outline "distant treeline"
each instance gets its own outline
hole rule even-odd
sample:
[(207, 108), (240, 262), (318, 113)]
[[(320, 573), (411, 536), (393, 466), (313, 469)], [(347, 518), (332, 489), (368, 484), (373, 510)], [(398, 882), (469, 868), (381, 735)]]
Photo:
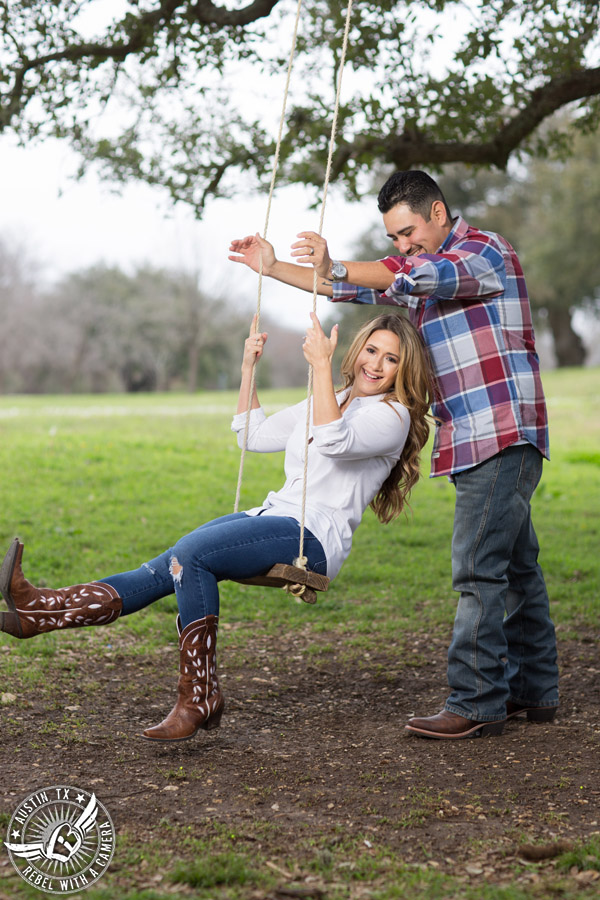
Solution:
[[(187, 272), (141, 266), (131, 275), (116, 267), (100, 265), (69, 274), (52, 287), (44, 287), (38, 270), (25, 250), (0, 239), (0, 393), (54, 393), (231, 389), (237, 387), (243, 342), (252, 314), (235, 307), (226, 297), (209, 295), (201, 288), (200, 278)], [(259, 369), (258, 378), (261, 386), (285, 387), (306, 384), (306, 367), (299, 348), (298, 334), (268, 323), (271, 340), (268, 354)]]

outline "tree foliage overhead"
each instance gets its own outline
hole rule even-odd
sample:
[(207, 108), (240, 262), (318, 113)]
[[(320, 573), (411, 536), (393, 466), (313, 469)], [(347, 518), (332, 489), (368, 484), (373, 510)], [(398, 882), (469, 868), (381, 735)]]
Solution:
[[(16, 132), (23, 141), (51, 136), (67, 139), (80, 154), (83, 168), (92, 161), (117, 182), (136, 178), (165, 187), (174, 199), (189, 201), (200, 213), (207, 198), (235, 192), (241, 172), (251, 171), (259, 183), (269, 178), (296, 5), (295, 0), (57, 0), (0, 0), (0, 132)], [(595, 129), (600, 113), (599, 3), (527, 0), (355, 0), (333, 174), (353, 196), (362, 193), (373, 166), (434, 167), (457, 161), (503, 169), (514, 153), (544, 154), (553, 144), (565, 147), (566, 135), (559, 130), (540, 139), (539, 125), (564, 106), (574, 107), (579, 129)], [(333, 0), (304, 0), (282, 156), (283, 178), (322, 185), (346, 6)]]

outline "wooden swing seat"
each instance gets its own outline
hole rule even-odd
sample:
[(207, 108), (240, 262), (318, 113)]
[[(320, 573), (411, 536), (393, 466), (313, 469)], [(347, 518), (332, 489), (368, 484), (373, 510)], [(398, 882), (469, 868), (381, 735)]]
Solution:
[(324, 591), (328, 589), (330, 579), (326, 576), (288, 564), (275, 564), (267, 573), (246, 579), (234, 579), (237, 583), (270, 587), (277, 587), (282, 588), (305, 602), (312, 604), (316, 603), (316, 591)]

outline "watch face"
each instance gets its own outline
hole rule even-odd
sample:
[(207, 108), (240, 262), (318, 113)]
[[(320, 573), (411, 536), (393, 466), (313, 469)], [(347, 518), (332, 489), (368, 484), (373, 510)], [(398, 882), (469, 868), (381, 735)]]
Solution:
[(332, 270), (331, 268), (333, 278), (337, 280), (341, 280), (346, 277), (347, 273), (347, 267), (340, 262), (337, 261), (332, 264)]

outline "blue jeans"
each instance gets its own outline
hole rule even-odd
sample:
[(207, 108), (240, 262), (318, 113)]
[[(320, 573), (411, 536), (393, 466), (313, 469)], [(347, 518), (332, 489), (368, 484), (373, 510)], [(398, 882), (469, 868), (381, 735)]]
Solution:
[(452, 552), (453, 587), (460, 594), (448, 658), (448, 681), (452, 692), (446, 703), (447, 710), (477, 721), (495, 721), (505, 718), (507, 700), (526, 706), (558, 706), (558, 675), (555, 630), (549, 614), (549, 600), (538, 558), (539, 547), (531, 519), (530, 500), (541, 476), (543, 457), (532, 444), (511, 446), (488, 460), (455, 476), (456, 504)]
[[(176, 593), (182, 628), (209, 614), (219, 616), (219, 597), (218, 582), (222, 580), (250, 578), (265, 573), (276, 563), (292, 564), (298, 555), (300, 526), (294, 518), (264, 515), (248, 516), (244, 511), (209, 521), (181, 539), (170, 549), (134, 570), (100, 579), (114, 587), (123, 601), (122, 615), (131, 614), (168, 595)], [(304, 554), (308, 560), (308, 568), (320, 574), (326, 574), (326, 559), (321, 543), (305, 528), (304, 541)]]

